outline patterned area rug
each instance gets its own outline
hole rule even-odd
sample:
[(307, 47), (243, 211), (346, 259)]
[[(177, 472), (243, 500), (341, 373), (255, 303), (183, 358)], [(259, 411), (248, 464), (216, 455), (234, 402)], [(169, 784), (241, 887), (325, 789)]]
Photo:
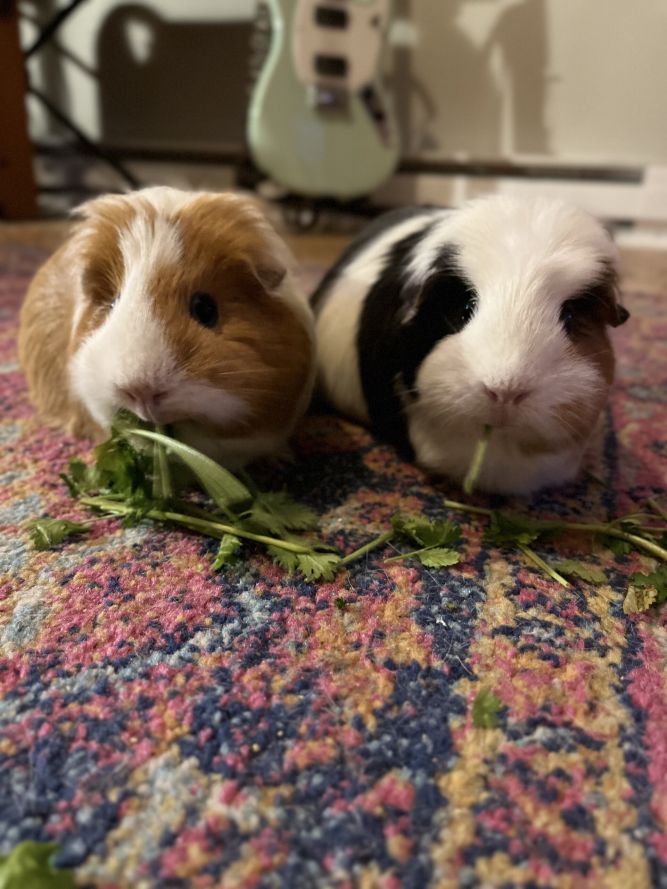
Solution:
[[(596, 588), (582, 581), (565, 590), (517, 555), (480, 545), (483, 521), (465, 519), (464, 560), (453, 569), (429, 569), (384, 561), (378, 551), (334, 582), (315, 585), (290, 578), (259, 553), (239, 569), (211, 572), (212, 541), (147, 525), (124, 530), (113, 520), (98, 521), (89, 536), (49, 552), (32, 552), (22, 523), (45, 513), (75, 519), (84, 517), (57, 477), (71, 457), (87, 453), (87, 446), (42, 427), (34, 417), (16, 361), (17, 312), (28, 280), (41, 256), (36, 250), (0, 249), (0, 853), (26, 838), (57, 841), (57, 863), (75, 869), (78, 883), (109, 889), (299, 887), (418, 889), (425, 887), (667, 887), (667, 610), (627, 617), (621, 608), (628, 575), (653, 564), (634, 555), (617, 557), (591, 542), (587, 560), (605, 567), (611, 583)], [(604, 443), (589, 465), (605, 484), (586, 481), (535, 498), (528, 506), (543, 516), (612, 517), (667, 489), (667, 302), (663, 294), (631, 293), (626, 301), (634, 317), (616, 336), (621, 363)], [(319, 414), (306, 419), (296, 441), (297, 461), (284, 475), (291, 493), (320, 512), (324, 536), (349, 551), (386, 527), (396, 509), (443, 517), (443, 496), (462, 496), (452, 487), (433, 483), (355, 425)], [(480, 689), (492, 691), (502, 703), (496, 728), (476, 728), (471, 707)]]

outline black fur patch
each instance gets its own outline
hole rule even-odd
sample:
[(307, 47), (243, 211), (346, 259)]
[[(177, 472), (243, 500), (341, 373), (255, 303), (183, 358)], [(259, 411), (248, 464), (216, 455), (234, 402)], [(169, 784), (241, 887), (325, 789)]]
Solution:
[(408, 391), (413, 389), (417, 372), (423, 361), (441, 339), (459, 332), (468, 322), (476, 309), (477, 298), (473, 287), (457, 270), (457, 253), (455, 248), (450, 246), (440, 252), (436, 266), (416, 297), (417, 311), (404, 326), (400, 339), (401, 355), (401, 370), (404, 384)]
[[(362, 230), (351, 242), (332, 266), (327, 272), (312, 295), (310, 300), (313, 308), (316, 313), (322, 308), (324, 298), (334, 282), (341, 273), (361, 252), (381, 235), (401, 223), (413, 217), (426, 214), (431, 210), (439, 209), (433, 206), (422, 205), (417, 207), (402, 208), (382, 214)], [(429, 217), (425, 216), (425, 223)]]
[(423, 228), (398, 242), (390, 250), (382, 273), (367, 295), (361, 317), (357, 340), (362, 385), (374, 432), (396, 445), (400, 451), (410, 457), (414, 456), (409, 441), (401, 394), (402, 390), (413, 396), (415, 379), (421, 363), (441, 339), (462, 329), (474, 310), (474, 292), (456, 268), (456, 250), (452, 247), (442, 250), (431, 275), (421, 287), (405, 281), (405, 267), (431, 227), (427, 222)]

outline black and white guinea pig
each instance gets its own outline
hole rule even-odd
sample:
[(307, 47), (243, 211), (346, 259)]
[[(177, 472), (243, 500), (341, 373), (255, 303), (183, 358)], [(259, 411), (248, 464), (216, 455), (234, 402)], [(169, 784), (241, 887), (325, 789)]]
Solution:
[(315, 310), (319, 383), (324, 395), (336, 409), (364, 423), (429, 470), (460, 480), (465, 476), (475, 446), (487, 423), (494, 429), (478, 484), (484, 490), (506, 493), (525, 493), (574, 478), (602, 411), (614, 373), (614, 356), (606, 327), (623, 324), (629, 314), (617, 301), (617, 260), (615, 246), (603, 226), (584, 211), (559, 201), (491, 196), (471, 202), (455, 212), (431, 207), (404, 209), (381, 216), (356, 238), (321, 282), (311, 301)]

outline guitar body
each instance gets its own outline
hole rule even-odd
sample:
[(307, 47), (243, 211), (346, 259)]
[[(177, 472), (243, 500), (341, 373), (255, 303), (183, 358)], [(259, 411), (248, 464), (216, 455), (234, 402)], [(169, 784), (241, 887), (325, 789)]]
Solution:
[(248, 118), (248, 143), (257, 166), (275, 181), (300, 195), (351, 199), (369, 193), (393, 173), (399, 158), (399, 141), (394, 118), (376, 75), (384, 43), (391, 0), (267, 0), (272, 26), (271, 45), (251, 99)]

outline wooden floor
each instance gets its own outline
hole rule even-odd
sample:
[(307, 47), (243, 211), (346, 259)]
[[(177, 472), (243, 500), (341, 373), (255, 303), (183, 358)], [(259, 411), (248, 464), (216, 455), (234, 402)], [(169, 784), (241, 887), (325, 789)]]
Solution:
[[(648, 249), (621, 249), (622, 284), (625, 288), (655, 291), (667, 293), (667, 251)], [(10, 223), (0, 222), (0, 244), (17, 243), (41, 247), (49, 251), (54, 250), (63, 241), (69, 229), (69, 223), (65, 221), (41, 221), (37, 222)], [(326, 266), (336, 258), (350, 239), (349, 235), (318, 233), (295, 234), (282, 232), (298, 262), (315, 262)]]
[[(41, 247), (50, 252), (56, 249), (64, 240), (70, 228), (70, 223), (66, 221), (43, 221), (45, 222), (0, 223), (0, 244), (15, 243)], [(293, 234), (282, 232), (284, 237), (297, 261), (318, 263), (326, 266), (334, 260), (350, 240), (350, 236), (337, 234)]]

